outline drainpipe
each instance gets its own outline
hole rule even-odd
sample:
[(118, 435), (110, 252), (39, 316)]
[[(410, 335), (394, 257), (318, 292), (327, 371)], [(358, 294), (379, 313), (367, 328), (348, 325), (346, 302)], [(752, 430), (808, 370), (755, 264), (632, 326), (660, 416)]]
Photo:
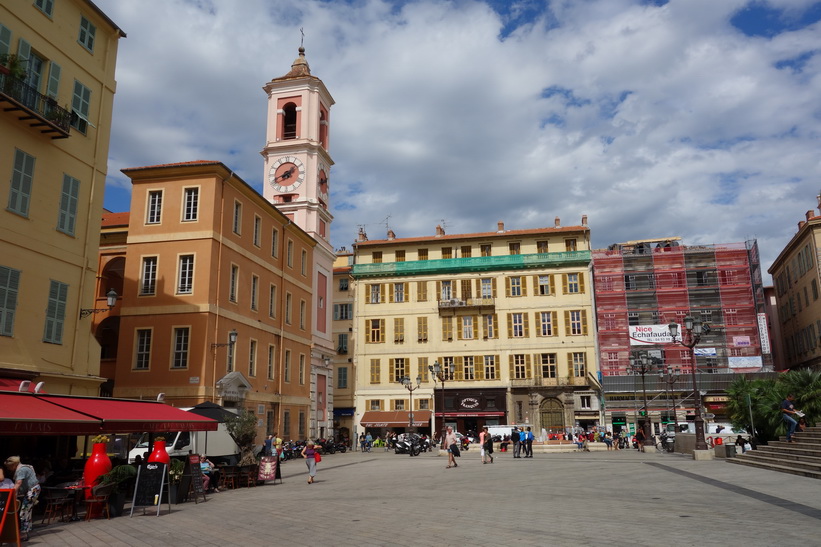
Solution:
[[(222, 232), (224, 224), (224, 205), (225, 183), (233, 177), (234, 173), (232, 170), (227, 178), (222, 178), (220, 201), (219, 241), (217, 259), (217, 284), (215, 308), (216, 316), (214, 331), (212, 339), (216, 340), (218, 339), (220, 312), (220, 295), (221, 271), (223, 246), (223, 234)], [(218, 347), (212, 347), (212, 380), (210, 385), (212, 385), (211, 402), (217, 403), (216, 372)], [(208, 341), (206, 340), (206, 347), (208, 347)]]

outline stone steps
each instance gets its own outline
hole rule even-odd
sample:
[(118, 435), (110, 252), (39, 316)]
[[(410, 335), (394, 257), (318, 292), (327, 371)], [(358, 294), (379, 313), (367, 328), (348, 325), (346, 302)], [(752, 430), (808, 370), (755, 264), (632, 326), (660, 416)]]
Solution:
[(803, 476), (811, 478), (821, 479), (821, 427), (815, 426), (796, 434), (792, 443), (786, 443), (786, 437), (782, 437), (777, 441), (773, 441), (766, 445), (762, 445), (751, 451), (726, 459), (730, 463), (744, 465)]

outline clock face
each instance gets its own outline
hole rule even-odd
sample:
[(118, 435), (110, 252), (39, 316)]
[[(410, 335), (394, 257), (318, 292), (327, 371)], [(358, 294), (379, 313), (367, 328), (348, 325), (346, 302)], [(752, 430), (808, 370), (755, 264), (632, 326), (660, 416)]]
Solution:
[(269, 170), (269, 182), (273, 189), (279, 192), (291, 192), (298, 188), (303, 182), (305, 177), (305, 169), (303, 164), (298, 158), (291, 156), (285, 156), (276, 160), (271, 166)]

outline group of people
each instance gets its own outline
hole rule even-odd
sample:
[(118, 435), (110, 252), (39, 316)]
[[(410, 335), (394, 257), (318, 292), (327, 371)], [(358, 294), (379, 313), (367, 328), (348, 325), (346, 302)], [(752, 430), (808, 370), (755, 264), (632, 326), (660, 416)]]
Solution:
[[(532, 447), (534, 436), (529, 426), (521, 430), (517, 427), (514, 427), (512, 433), (511, 431), (510, 440), (513, 445), (513, 458), (533, 458)], [(521, 456), (522, 452), (524, 452), (524, 456)]]

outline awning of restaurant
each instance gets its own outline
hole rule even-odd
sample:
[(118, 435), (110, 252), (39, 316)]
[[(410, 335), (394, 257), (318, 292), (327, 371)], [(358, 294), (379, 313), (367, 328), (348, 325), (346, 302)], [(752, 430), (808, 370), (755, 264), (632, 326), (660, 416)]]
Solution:
[(0, 392), (0, 434), (7, 435), (93, 435), (100, 432), (100, 420), (96, 418), (82, 414), (54, 405), (28, 393)]
[(57, 395), (39, 395), (28, 393), (0, 392), (0, 434), (13, 435), (94, 435), (102, 433), (157, 432), (176, 431), (215, 431), (219, 425), (216, 421), (159, 402), (104, 398), (63, 396)]
[[(366, 411), (363, 415), (360, 424), (365, 427), (405, 427), (409, 426), (409, 411)], [(430, 410), (418, 410), (413, 412), (413, 427), (422, 427), (430, 425), (431, 416), (432, 414)]]

